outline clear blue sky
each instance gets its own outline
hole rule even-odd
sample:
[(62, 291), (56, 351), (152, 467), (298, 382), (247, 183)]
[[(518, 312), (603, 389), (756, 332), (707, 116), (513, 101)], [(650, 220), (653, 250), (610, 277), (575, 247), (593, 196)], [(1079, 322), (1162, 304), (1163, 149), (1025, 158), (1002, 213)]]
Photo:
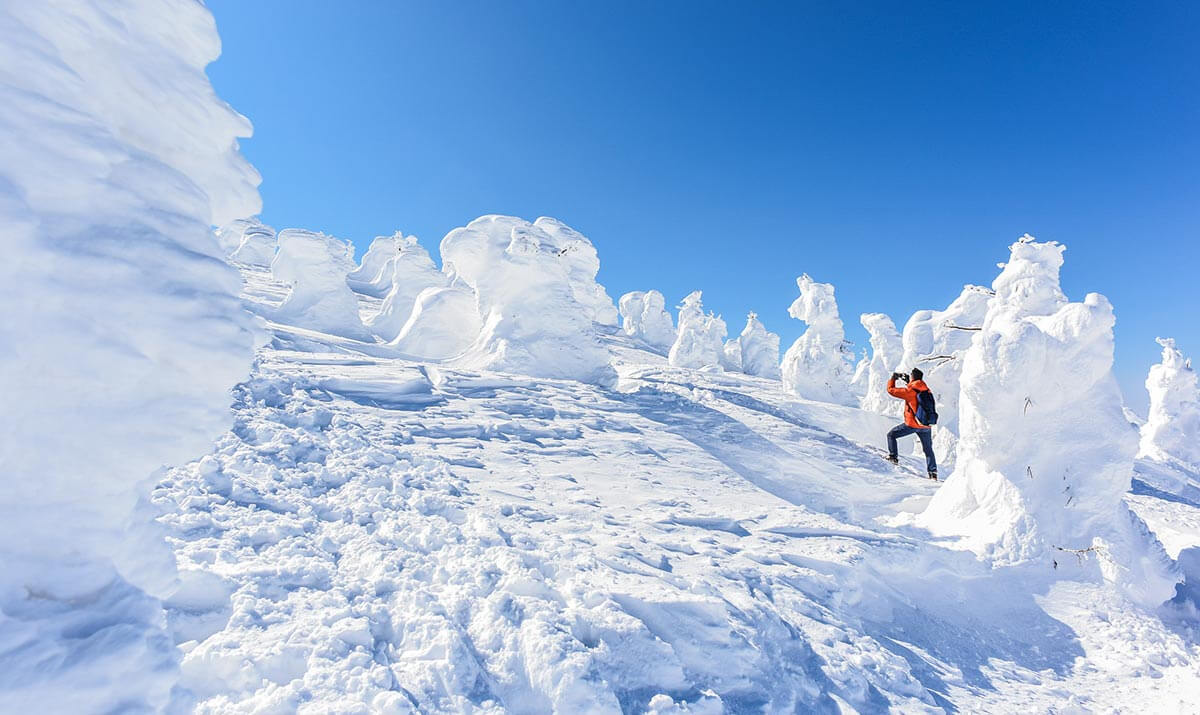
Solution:
[(256, 124), (243, 150), (263, 174), (264, 220), (278, 228), (294, 226), (326, 231), (362, 246), (397, 229), (417, 234), (432, 252), (447, 231), (485, 213), (558, 217), (588, 235), (601, 251), (601, 280), (615, 298), (627, 290), (657, 288), (672, 302), (696, 288), (736, 332), (751, 308), (789, 344), (804, 328), (785, 314), (801, 271), (834, 284), (850, 339), (865, 344), (857, 315), (885, 311), (901, 326), (916, 309), (944, 307), (966, 282), (990, 284), (1010, 242), (1025, 232), (1068, 245), (1062, 282), (1072, 300), (1094, 290), (1108, 295), (1117, 309), (1117, 373), (1131, 405), (1145, 410), (1144, 375), (1158, 355), (1155, 335), (1174, 335), (1188, 355), (1200, 352), (1200, 2), (817, 3), (597, 2), (361, 2), (208, 0), (223, 38), (223, 57), (208, 69), (219, 93)]

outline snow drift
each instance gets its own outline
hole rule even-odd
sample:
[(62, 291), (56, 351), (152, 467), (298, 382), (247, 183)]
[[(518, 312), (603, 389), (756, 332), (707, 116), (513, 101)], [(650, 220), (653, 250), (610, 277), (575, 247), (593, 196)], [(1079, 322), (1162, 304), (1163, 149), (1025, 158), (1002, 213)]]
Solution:
[(230, 424), (229, 389), (248, 373), (254, 344), (253, 319), (239, 306), (239, 275), (228, 266), (210, 226), (259, 212), (258, 176), (237, 151), (236, 138), (250, 134), (249, 123), (216, 97), (203, 69), (220, 51), (212, 17), (200, 3), (158, 0), (50, 1), (0, 4), (0, 230), (12, 259), (1, 267), (0, 386), (7, 407), (0, 442), (5, 487), (0, 496), (0, 610), (4, 613), (0, 634), (0, 709), (6, 712), (162, 710), (176, 679), (177, 652), (165, 630), (159, 601), (174, 588), (174, 562), (154, 527), (144, 498), (155, 470), (201, 455)]
[(1190, 359), (1186, 360), (1171, 338), (1158, 338), (1157, 342), (1163, 347), (1161, 362), (1151, 368), (1145, 383), (1150, 399), (1148, 419), (1141, 429), (1140, 456), (1175, 465), (1195, 473), (1200, 473), (1200, 389)]
[(350, 243), (322, 234), (299, 229), (285, 229), (278, 234), (278, 250), (271, 264), (271, 271), (276, 279), (291, 286), (291, 291), (272, 316), (278, 321), (300, 327), (359, 340), (371, 340), (370, 334), (361, 322), (357, 298), (346, 282), (346, 276), (354, 265), (352, 261), (353, 247)]
[[(394, 340), (403, 330), (414, 310), (419, 295), (426, 289), (445, 287), (448, 282), (447, 277), (434, 264), (428, 253), (417, 241), (416, 237), (400, 237), (398, 233), (389, 248), (395, 253), (381, 266), (379, 277), (388, 285), (380, 312), (370, 320), (371, 331), (385, 340)], [(363, 266), (369, 262), (364, 258)]]
[(899, 418), (902, 414), (903, 403), (887, 394), (886, 389), (889, 377), (901, 367), (902, 349), (901, 337), (890, 317), (881, 313), (869, 313), (860, 315), (860, 323), (868, 332), (872, 353), (864, 368), (862, 408), (880, 414)]
[(646, 292), (638, 291), (626, 293), (620, 298), (619, 307), (624, 332), (628, 335), (642, 340), (653, 347), (662, 350), (668, 350), (677, 337), (673, 320), (665, 308), (665, 300), (662, 294), (654, 289)]
[(724, 341), (727, 331), (724, 321), (710, 313), (705, 315), (702, 304), (702, 291), (694, 291), (684, 298), (678, 307), (679, 311), (677, 336), (669, 351), (668, 362), (672, 367), (700, 368), (721, 366), (725, 362)]
[(801, 295), (789, 306), (789, 315), (807, 323), (808, 327), (786, 352), (782, 362), (782, 377), (785, 388), (806, 399), (849, 405), (855, 401), (849, 387), (849, 381), (852, 376), (851, 355), (846, 347), (843, 324), (839, 316), (833, 284), (815, 282), (807, 273), (796, 279)]
[(1122, 413), (1120, 393), (1111, 373), (1114, 317), (1110, 303), (1100, 294), (1089, 293), (1081, 304), (1069, 302), (1060, 289), (1059, 275), (1064, 247), (1054, 242), (1039, 243), (1027, 235), (1011, 246), (1011, 258), (995, 281), (981, 329), (963, 356), (960, 415), (962, 428), (957, 467), (917, 520), (936, 534), (959, 536), (963, 545), (998, 565), (1040, 564), (1062, 570), (1078, 563), (1114, 584), (1135, 601), (1152, 607), (1172, 596), (1177, 575), (1159, 543), (1122, 500), (1130, 485), (1136, 441)]

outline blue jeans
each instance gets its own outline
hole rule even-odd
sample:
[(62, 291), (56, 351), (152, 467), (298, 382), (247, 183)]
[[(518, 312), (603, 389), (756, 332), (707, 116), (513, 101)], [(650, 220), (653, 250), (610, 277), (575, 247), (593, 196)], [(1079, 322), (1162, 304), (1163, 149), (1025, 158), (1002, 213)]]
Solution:
[(927, 470), (931, 472), (937, 472), (936, 461), (932, 445), (931, 428), (915, 428), (905, 424), (899, 424), (890, 430), (887, 434), (888, 455), (895, 457), (898, 453), (897, 448), (897, 439), (915, 433), (920, 440), (926, 458)]

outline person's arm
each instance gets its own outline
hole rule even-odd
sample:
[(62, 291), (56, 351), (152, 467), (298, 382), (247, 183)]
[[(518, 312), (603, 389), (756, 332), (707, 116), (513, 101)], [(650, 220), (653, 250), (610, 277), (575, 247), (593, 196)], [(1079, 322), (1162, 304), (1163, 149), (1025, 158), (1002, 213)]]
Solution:
[(913, 396), (914, 392), (911, 388), (903, 387), (896, 387), (895, 383), (897, 375), (894, 372), (889, 379), (887, 385), (887, 390), (888, 394), (894, 397), (905, 399)]

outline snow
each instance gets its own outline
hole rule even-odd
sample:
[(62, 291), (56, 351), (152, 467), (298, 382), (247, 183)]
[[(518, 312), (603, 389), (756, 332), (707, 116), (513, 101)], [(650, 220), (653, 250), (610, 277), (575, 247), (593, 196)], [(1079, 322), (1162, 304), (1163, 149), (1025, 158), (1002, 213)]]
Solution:
[(358, 267), (347, 275), (346, 282), (356, 292), (378, 298), (383, 298), (393, 288), (392, 267), (398, 256), (408, 247), (416, 244), (416, 237), (405, 237), (402, 232), (398, 231), (390, 236), (379, 236), (372, 240)]
[(212, 17), (200, 3), (156, 0), (46, 2), (0, 4), (0, 224), (9, 258), (0, 269), (0, 385), (6, 413), (0, 436), (4, 489), (0, 498), (0, 712), (156, 711), (165, 707), (178, 677), (178, 655), (165, 628), (159, 599), (175, 588), (175, 566), (147, 503), (148, 492), (164, 467), (202, 456), (230, 425), (229, 389), (247, 376), (256, 340), (253, 320), (238, 303), (239, 277), (227, 264), (211, 226), (259, 212), (258, 176), (237, 152), (237, 138), (249, 135), (249, 123), (216, 97), (203, 70), (220, 50)]
[(683, 299), (679, 307), (677, 336), (669, 351), (668, 362), (672, 367), (703, 368), (719, 368), (726, 363), (724, 342), (727, 331), (726, 325), (720, 317), (703, 313), (702, 291), (694, 291)]
[(626, 335), (640, 339), (653, 348), (667, 352), (676, 339), (676, 331), (673, 320), (665, 308), (665, 299), (658, 290), (628, 292), (620, 297), (619, 308), (622, 319), (622, 327)]
[(789, 315), (808, 324), (807, 328), (785, 353), (781, 367), (784, 386), (796, 395), (809, 399), (844, 405), (855, 404), (855, 400), (849, 384), (852, 376), (851, 355), (846, 347), (843, 323), (839, 317), (833, 284), (815, 282), (808, 274), (802, 274), (796, 281), (801, 294), (789, 307)]
[(274, 320), (310, 329), (360, 340), (369, 340), (371, 336), (361, 321), (357, 299), (346, 282), (346, 276), (352, 268), (353, 247), (350, 243), (319, 233), (298, 229), (286, 229), (277, 234), (278, 250), (271, 264), (271, 271), (276, 280), (290, 284), (291, 289), (285, 300), (273, 313)]
[(995, 281), (982, 325), (962, 359), (960, 419), (962, 428), (956, 469), (916, 522), (936, 534), (959, 537), (960, 543), (996, 565), (1050, 564), (1112, 582), (1132, 599), (1151, 608), (1172, 596), (1179, 574), (1155, 537), (1124, 503), (1123, 495), (1130, 490), (1136, 439), (1123, 415), (1120, 392), (1111, 373), (1114, 317), (1111, 305), (1099, 294), (1089, 293), (1082, 303), (1069, 302), (1058, 284), (1064, 246), (1023, 237), (1011, 246), (1011, 258)]
[(557, 249), (559, 260), (565, 263), (572, 292), (577, 302), (584, 307), (586, 313), (593, 321), (602, 325), (614, 327), (618, 325), (618, 312), (605, 288), (595, 281), (600, 265), (597, 250), (589, 239), (557, 219), (540, 216), (533, 225), (541, 232), (552, 248)]
[(747, 317), (746, 325), (735, 341), (729, 341), (736, 346), (737, 370), (750, 375), (778, 381), (781, 377), (780, 368), (780, 339), (778, 335), (767, 331), (755, 313), (751, 312)]
[(270, 267), (276, 250), (276, 235), (273, 228), (253, 219), (237, 219), (218, 231), (218, 240), (222, 242), (238, 235), (237, 246), (228, 252), (230, 260), (254, 266)]
[(1158, 338), (1157, 342), (1163, 347), (1161, 362), (1150, 369), (1146, 382), (1146, 387), (1150, 397), (1150, 406), (1147, 420), (1141, 429), (1140, 449), (1139, 456), (1174, 465), (1200, 475), (1200, 387), (1190, 361), (1176, 348), (1174, 340), (1169, 338)]
[(903, 403), (887, 394), (887, 382), (893, 373), (904, 368), (905, 372), (910, 369), (902, 361), (903, 351), (901, 337), (890, 317), (881, 313), (868, 313), (860, 315), (860, 322), (867, 331), (872, 352), (863, 369), (863, 377), (864, 393), (860, 404), (863, 409), (899, 419), (902, 415)]
[(421, 359), (440, 361), (460, 357), (471, 347), (482, 328), (475, 293), (460, 286), (426, 288), (416, 296), (411, 314), (398, 334), (390, 343), (403, 353)]
[[(390, 248), (395, 252), (380, 270), (380, 276), (386, 280), (387, 286), (380, 312), (370, 320), (370, 328), (375, 334), (388, 341), (395, 340), (403, 330), (413, 313), (417, 303), (418, 296), (427, 289), (445, 288), (449, 280), (434, 264), (428, 253), (417, 241), (415, 237), (397, 238)], [(364, 267), (368, 263), (364, 257)], [(465, 345), (456, 352), (461, 352)]]

